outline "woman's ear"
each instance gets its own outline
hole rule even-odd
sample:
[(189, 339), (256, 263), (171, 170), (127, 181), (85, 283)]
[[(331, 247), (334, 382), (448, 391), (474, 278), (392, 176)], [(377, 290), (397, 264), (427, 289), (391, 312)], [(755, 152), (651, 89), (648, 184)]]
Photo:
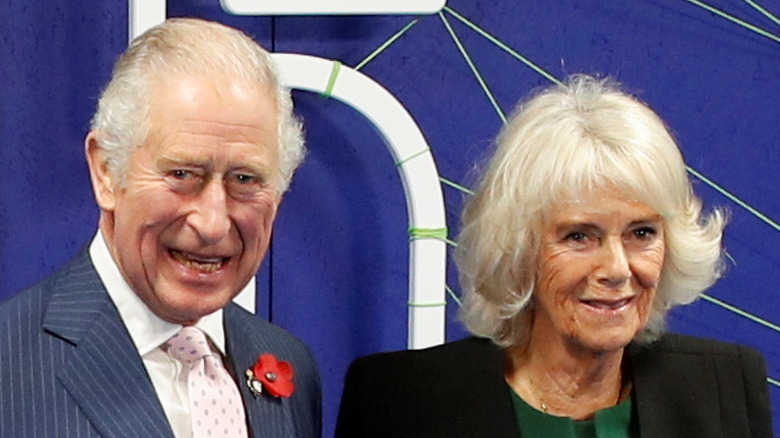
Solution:
[(97, 130), (90, 131), (85, 139), (85, 152), (88, 164), (94, 195), (97, 203), (102, 210), (110, 212), (114, 210), (116, 203), (116, 196), (117, 178), (110, 172), (106, 151), (99, 147), (97, 138), (99, 134)]

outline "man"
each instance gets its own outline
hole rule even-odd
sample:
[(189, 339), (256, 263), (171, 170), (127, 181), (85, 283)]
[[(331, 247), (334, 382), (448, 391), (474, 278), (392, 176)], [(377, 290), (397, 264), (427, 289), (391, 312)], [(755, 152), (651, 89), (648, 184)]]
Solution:
[[(292, 114), (289, 92), (278, 85), (269, 55), (246, 35), (225, 26), (193, 19), (172, 19), (140, 36), (121, 57), (100, 99), (85, 146), (94, 193), (100, 209), (99, 231), (90, 246), (56, 274), (0, 305), (0, 437), (180, 437), (199, 436), (318, 437), (320, 433), (320, 386), (314, 362), (306, 347), (286, 332), (246, 312), (231, 302), (257, 271), (266, 250), (280, 198), (303, 154), (301, 127)], [(175, 344), (194, 333), (206, 339), (204, 357), (184, 357), (176, 354), (191, 347)], [(197, 384), (207, 385), (203, 391), (187, 390)], [(225, 385), (212, 387), (208, 377)], [(213, 417), (220, 411), (230, 422)]]

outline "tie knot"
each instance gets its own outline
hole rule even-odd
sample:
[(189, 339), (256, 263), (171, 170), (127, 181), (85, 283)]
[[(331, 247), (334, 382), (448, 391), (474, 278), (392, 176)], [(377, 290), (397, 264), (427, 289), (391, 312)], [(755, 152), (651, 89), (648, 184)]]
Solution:
[(202, 331), (194, 327), (183, 327), (180, 331), (167, 341), (168, 353), (173, 357), (181, 361), (187, 362), (191, 362), (212, 354), (205, 335)]

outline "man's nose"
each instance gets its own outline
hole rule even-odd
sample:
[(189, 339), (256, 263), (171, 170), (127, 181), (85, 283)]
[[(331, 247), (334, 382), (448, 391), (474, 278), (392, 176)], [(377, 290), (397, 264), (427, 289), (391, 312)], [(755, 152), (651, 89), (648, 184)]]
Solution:
[(222, 180), (218, 178), (214, 178), (205, 185), (194, 201), (194, 208), (189, 215), (186, 222), (196, 231), (204, 244), (208, 245), (217, 243), (223, 239), (229, 234), (231, 226), (231, 222), (229, 214), (227, 194)]
[(628, 258), (621, 238), (610, 238), (605, 241), (600, 249), (600, 265), (598, 273), (598, 280), (600, 284), (609, 287), (614, 288), (623, 286), (631, 277), (631, 273)]

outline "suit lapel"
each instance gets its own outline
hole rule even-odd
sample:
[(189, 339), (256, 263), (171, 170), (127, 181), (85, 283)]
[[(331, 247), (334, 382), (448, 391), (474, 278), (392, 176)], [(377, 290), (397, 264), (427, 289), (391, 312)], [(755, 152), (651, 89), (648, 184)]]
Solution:
[(62, 384), (95, 427), (103, 436), (173, 436), (169, 425), (141, 359), (85, 251), (72, 267), (56, 285), (44, 317), (44, 329), (74, 345), (62, 368), (54, 371)]
[(295, 424), (289, 398), (275, 398), (265, 394), (256, 397), (250, 392), (246, 382), (245, 371), (253, 365), (260, 354), (265, 353), (275, 354), (280, 360), (284, 360), (265, 339), (262, 334), (251, 328), (246, 319), (254, 316), (242, 314), (240, 309), (232, 304), (225, 308), (225, 319), (227, 346), (227, 353), (243, 399), (249, 424), (254, 438), (272, 438), (296, 436), (296, 432), (291, 427)]

